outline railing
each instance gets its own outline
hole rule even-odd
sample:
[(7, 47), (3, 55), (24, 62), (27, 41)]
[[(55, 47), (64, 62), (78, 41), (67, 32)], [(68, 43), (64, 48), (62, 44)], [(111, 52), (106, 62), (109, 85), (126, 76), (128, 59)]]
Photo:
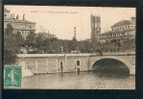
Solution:
[(106, 52), (102, 53), (104, 55), (102, 56), (112, 55), (116, 56), (121, 55), (135, 55), (135, 52)]

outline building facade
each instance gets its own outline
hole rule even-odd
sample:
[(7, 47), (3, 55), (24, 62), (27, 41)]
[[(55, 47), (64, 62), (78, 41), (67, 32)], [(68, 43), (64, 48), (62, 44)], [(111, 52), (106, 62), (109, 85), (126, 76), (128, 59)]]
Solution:
[(136, 27), (136, 22), (135, 17), (133, 17), (129, 20), (122, 20), (118, 22), (111, 26), (111, 31), (105, 32), (107, 33), (102, 33), (100, 36), (100, 42), (106, 42), (110, 41), (119, 40), (117, 41), (126, 40), (135, 39)]
[(136, 22), (135, 17), (133, 17), (129, 20), (122, 20), (118, 22), (111, 26), (111, 31), (109, 31), (105, 33), (100, 34), (100, 42), (102, 46), (102, 49), (110, 51), (132, 51), (134, 50), (135, 52), (135, 42), (136, 26)]
[(9, 25), (12, 27), (13, 31), (11, 31), (15, 34), (20, 33), (25, 40), (27, 36), (27, 35), (32, 32), (35, 32), (35, 27), (36, 23), (32, 22), (29, 21), (25, 19), (25, 15), (24, 13), (22, 19), (19, 18), (19, 15), (16, 15), (16, 16), (7, 9), (5, 7), (4, 12), (4, 32), (8, 26)]

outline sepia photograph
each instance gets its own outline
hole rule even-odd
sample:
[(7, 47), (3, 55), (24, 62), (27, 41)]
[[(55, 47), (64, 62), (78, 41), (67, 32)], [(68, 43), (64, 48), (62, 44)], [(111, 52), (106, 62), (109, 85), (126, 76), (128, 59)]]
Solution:
[(105, 7), (71, 6), (42, 6), (10, 5), (5, 5), (4, 8), (4, 51), (4, 66), (3, 70), (4, 72), (3, 76), (4, 80), (4, 89), (70, 89), (89, 89), (93, 90), (102, 89), (132, 90), (136, 89), (136, 43), (136, 8), (132, 7)]

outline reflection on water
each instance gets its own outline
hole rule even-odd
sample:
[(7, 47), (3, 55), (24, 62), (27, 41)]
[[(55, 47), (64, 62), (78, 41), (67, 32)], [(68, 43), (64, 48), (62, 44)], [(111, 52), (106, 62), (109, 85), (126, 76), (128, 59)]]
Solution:
[(29, 77), (25, 77), (22, 82), (22, 88), (35, 89), (135, 89), (135, 76), (121, 77), (111, 77), (99, 76), (92, 72), (80, 72), (80, 74), (78, 75), (75, 73), (64, 73), (62, 76), (61, 73), (55, 74), (44, 74), (36, 75)]
[(114, 79), (113, 78), (117, 79), (118, 77), (118, 79), (121, 78), (119, 79), (123, 78), (121, 79), (126, 78), (130, 77), (129, 73), (125, 71), (118, 71), (120, 72), (116, 71), (106, 71), (105, 73), (105, 69), (104, 71), (94, 71), (95, 75), (99, 77), (110, 78)]

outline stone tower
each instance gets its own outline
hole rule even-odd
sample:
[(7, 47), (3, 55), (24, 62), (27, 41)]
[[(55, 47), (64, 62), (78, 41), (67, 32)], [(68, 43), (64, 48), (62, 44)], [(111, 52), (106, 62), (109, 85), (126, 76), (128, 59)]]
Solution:
[(101, 20), (100, 16), (91, 15), (90, 17), (91, 25), (91, 41), (94, 42), (92, 41), (97, 41), (98, 43), (99, 39), (99, 36), (101, 32)]
[(70, 48), (71, 46), (71, 50), (77, 50), (78, 48), (76, 35), (77, 31), (76, 33), (76, 27), (72, 28), (75, 30), (73, 31), (74, 33), (71, 45)]
[(77, 41), (76, 40), (76, 27), (74, 27), (74, 33), (73, 40)]

